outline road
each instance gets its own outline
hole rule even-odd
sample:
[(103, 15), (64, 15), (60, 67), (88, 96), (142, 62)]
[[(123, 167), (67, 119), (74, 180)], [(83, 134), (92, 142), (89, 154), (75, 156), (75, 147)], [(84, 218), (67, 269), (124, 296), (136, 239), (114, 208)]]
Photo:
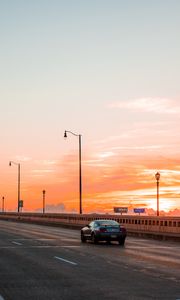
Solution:
[(0, 300), (71, 300), (92, 300), (116, 299), (125, 300), (144, 300), (148, 299), (167, 300), (180, 300), (180, 244), (175, 242), (159, 241), (131, 237), (127, 237), (126, 242), (124, 247), (120, 246), (115, 242), (110, 244), (102, 243), (95, 245), (90, 242), (83, 244), (80, 241), (80, 232), (76, 230), (63, 228), (37, 225), (4, 221), (0, 221)]

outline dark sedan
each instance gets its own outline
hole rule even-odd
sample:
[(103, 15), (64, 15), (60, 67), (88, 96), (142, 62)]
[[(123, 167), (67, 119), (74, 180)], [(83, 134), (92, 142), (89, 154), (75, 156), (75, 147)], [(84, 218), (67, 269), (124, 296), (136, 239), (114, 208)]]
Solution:
[(120, 245), (124, 245), (124, 244), (126, 237), (126, 229), (121, 225), (117, 222), (113, 220), (106, 220), (102, 219), (104, 220), (96, 220), (92, 221), (89, 225), (87, 225), (81, 229), (81, 240), (82, 242), (86, 242), (86, 240), (90, 240), (94, 243), (98, 243), (100, 241), (108, 241), (106, 242), (117, 241)]

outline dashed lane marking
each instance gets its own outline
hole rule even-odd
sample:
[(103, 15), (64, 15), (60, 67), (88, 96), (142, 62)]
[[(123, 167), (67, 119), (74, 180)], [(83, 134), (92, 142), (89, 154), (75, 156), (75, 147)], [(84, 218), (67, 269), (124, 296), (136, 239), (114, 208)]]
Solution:
[(21, 245), (23, 244), (15, 241), (12, 241), (13, 244), (21, 246), (19, 245)]
[(73, 265), (77, 265), (77, 263), (70, 261), (60, 257), (56, 256), (54, 256), (55, 259), (68, 263)]

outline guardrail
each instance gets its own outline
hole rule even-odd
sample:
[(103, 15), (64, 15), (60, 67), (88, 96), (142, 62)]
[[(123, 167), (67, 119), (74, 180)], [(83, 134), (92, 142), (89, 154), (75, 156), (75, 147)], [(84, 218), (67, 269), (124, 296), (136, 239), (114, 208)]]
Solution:
[(58, 225), (69, 226), (79, 228), (89, 223), (93, 220), (100, 219), (110, 219), (115, 220), (122, 224), (126, 227), (128, 234), (132, 234), (142, 236), (150, 236), (154, 238), (161, 238), (163, 239), (172, 238), (176, 240), (180, 240), (180, 217), (163, 217), (141, 216), (119, 215), (85, 214), (81, 215), (77, 214), (68, 214), (46, 213), (45, 214), (39, 213), (14, 213), (9, 212), (5, 213), (0, 213), (0, 219), (27, 222), (32, 222), (47, 225)]

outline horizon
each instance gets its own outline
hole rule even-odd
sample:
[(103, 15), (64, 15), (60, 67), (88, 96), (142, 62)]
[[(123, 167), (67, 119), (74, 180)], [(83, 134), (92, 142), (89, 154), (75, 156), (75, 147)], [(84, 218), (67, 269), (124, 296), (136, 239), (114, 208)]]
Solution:
[(0, 19), (1, 43), (1, 80), (0, 99), (1, 103), (0, 118), (1, 153), (0, 158), (1, 173), (0, 178), (0, 209), (4, 197), (6, 210), (17, 211), (17, 182), (18, 170), (16, 165), (9, 166), (9, 160), (21, 165), (20, 199), (24, 201), (24, 211), (35, 211), (42, 208), (42, 191), (46, 190), (46, 204), (56, 209), (60, 207), (66, 211), (79, 212), (79, 148), (78, 137), (70, 134), (64, 141), (64, 134), (66, 130), (82, 136), (82, 201), (83, 213), (98, 212), (111, 213), (114, 207), (139, 207), (156, 213), (157, 203), (157, 188), (155, 176), (156, 172), (160, 172), (159, 193), (159, 209), (161, 213), (170, 214), (174, 212), (180, 214), (180, 160), (179, 156), (180, 142), (180, 87), (179, 83), (180, 73), (179, 63), (180, 43), (180, 21), (179, 17), (180, 1), (174, 0), (165, 2), (161, 0), (146, 3), (141, 0), (124, 2), (118, 0), (85, 2), (81, 0), (74, 1), (41, 0), (25, 3), (20, 0), (14, 0), (7, 3), (1, 3)]

